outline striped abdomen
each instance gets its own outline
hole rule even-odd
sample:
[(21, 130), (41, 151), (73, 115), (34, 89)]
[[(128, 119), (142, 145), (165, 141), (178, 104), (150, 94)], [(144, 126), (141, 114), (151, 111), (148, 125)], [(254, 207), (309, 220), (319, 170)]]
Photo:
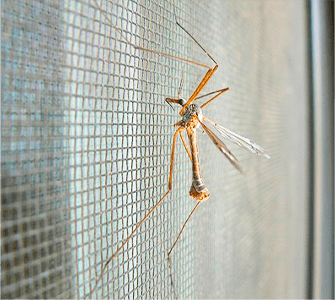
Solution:
[(200, 170), (200, 166), (198, 152), (197, 141), (196, 128), (187, 128), (187, 132), (189, 139), (190, 148), (192, 159), (192, 170), (193, 176), (192, 185), (190, 191), (190, 196), (194, 198), (199, 201), (204, 201), (208, 200), (209, 196), (209, 192), (207, 187), (206, 187), (202, 178), (201, 179)]

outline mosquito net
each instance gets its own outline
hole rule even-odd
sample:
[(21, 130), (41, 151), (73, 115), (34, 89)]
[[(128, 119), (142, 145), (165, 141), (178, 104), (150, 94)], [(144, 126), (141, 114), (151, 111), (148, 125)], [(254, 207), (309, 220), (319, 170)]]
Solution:
[[(308, 191), (308, 94), (307, 9), (305, 1), (186, 1), (116, 1), (36, 1), (2, 0), (2, 257), (2, 298), (88, 298), (105, 263), (149, 210), (167, 191), (174, 124), (179, 121), (178, 108), (172, 109), (163, 99), (177, 96), (180, 82), (184, 82), (181, 95), (188, 99), (206, 72), (204, 68), (142, 49), (149, 49), (211, 65), (211, 61), (175, 22), (175, 17), (196, 38), (218, 63), (219, 67), (204, 92), (229, 86), (230, 90), (204, 108), (204, 115), (250, 138), (264, 147), (271, 156), (270, 160), (263, 159), (227, 142), (228, 146), (244, 167), (245, 175), (239, 174), (204, 133), (198, 130), (199, 150), (202, 176), (211, 193), (210, 199), (198, 208), (172, 253), (170, 269), (167, 259), (167, 253), (196, 202), (188, 195), (192, 178), (190, 161), (180, 140), (176, 143), (172, 192), (109, 264), (91, 296), (95, 298), (296, 298), (305, 297), (306, 290)], [(136, 50), (126, 39), (141, 48)]]

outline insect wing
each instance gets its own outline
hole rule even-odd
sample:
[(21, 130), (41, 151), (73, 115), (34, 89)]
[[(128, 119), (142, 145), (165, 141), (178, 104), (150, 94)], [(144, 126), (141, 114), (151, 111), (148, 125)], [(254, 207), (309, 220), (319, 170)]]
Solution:
[(271, 157), (270, 156), (262, 147), (258, 145), (254, 142), (247, 138), (242, 136), (226, 127), (206, 118), (203, 118), (207, 121), (213, 125), (223, 137), (238, 145), (239, 146), (248, 150), (252, 153), (262, 156), (269, 159)]
[(206, 125), (201, 122), (200, 122), (202, 126), (208, 135), (212, 140), (213, 142), (218, 148), (229, 160), (243, 175), (244, 171), (242, 167), (235, 156), (234, 156), (223, 142), (209, 129)]

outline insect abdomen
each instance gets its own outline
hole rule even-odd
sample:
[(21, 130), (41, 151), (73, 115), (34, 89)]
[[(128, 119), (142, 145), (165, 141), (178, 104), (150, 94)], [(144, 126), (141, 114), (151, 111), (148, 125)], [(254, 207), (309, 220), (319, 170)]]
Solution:
[(189, 194), (190, 194), (190, 196), (199, 201), (204, 201), (208, 200), (210, 195), (208, 189), (201, 178), (192, 181), (192, 183)]
[(209, 196), (209, 192), (207, 187), (206, 187), (200, 174), (200, 165), (197, 146), (197, 137), (195, 133), (196, 128), (192, 128), (187, 130), (188, 138), (189, 136), (190, 147), (192, 159), (192, 170), (193, 176), (192, 185), (190, 191), (190, 196), (194, 198), (199, 201), (204, 201), (208, 200)]

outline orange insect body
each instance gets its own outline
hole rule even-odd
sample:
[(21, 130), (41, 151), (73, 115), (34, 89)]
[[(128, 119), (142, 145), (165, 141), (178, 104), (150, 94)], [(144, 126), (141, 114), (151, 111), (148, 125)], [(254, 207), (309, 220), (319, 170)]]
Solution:
[[(219, 124), (203, 116), (202, 109), (204, 107), (230, 88), (223, 88), (203, 95), (199, 95), (215, 72), (219, 66), (216, 62), (190, 33), (176, 20), (176, 24), (202, 49), (215, 65), (212, 68), (204, 64), (169, 54), (144, 48), (136, 45), (127, 40), (120, 28), (114, 26), (110, 20), (107, 13), (103, 11), (95, 0), (97, 6), (108, 21), (120, 34), (123, 40), (137, 50), (150, 52), (172, 58), (181, 61), (203, 67), (208, 70), (193, 93), (187, 101), (180, 97), (181, 84), (177, 99), (170, 98), (166, 98), (167, 104), (173, 103), (181, 105), (182, 107), (179, 113), (182, 119), (174, 125), (178, 127), (174, 133), (173, 138), (169, 176), (168, 189), (158, 202), (154, 205), (140, 222), (135, 227), (132, 231), (117, 249), (112, 256), (107, 259), (102, 269), (100, 276), (97, 277), (93, 288), (90, 292), (90, 296), (92, 295), (107, 268), (109, 264), (120, 252), (133, 236), (139, 228), (151, 215), (172, 191), (172, 180), (174, 156), (177, 137), (179, 135), (182, 141), (186, 151), (192, 163), (192, 184), (189, 193), (197, 202), (193, 209), (184, 223), (176, 239), (168, 252), (168, 259), (171, 269), (170, 255), (192, 215), (199, 206), (201, 202), (208, 200), (210, 195), (209, 191), (200, 175), (200, 165), (198, 152), (197, 135), (196, 130), (201, 126), (221, 152), (226, 156), (236, 169), (243, 173), (243, 170), (236, 158), (222, 141), (205, 125), (203, 121), (210, 123), (223, 137), (246, 149), (255, 154), (268, 158), (271, 158), (264, 149), (249, 139), (240, 135), (226, 127)], [(199, 106), (193, 103), (194, 101), (210, 95), (215, 95), (206, 102)], [(190, 149), (189, 150), (182, 134), (185, 130), (188, 136)], [(171, 283), (173, 284), (171, 275)]]
[(195, 104), (190, 104), (183, 112), (182, 116), (182, 120), (180, 122), (181, 127), (186, 129), (187, 134), (189, 139), (190, 151), (191, 155), (190, 157), (192, 164), (192, 174), (193, 172), (192, 184), (189, 192), (190, 196), (199, 201), (207, 201), (209, 198), (209, 191), (200, 175), (200, 164), (198, 152), (197, 139), (196, 131), (200, 126), (200, 121), (202, 121), (203, 117), (201, 108)]

